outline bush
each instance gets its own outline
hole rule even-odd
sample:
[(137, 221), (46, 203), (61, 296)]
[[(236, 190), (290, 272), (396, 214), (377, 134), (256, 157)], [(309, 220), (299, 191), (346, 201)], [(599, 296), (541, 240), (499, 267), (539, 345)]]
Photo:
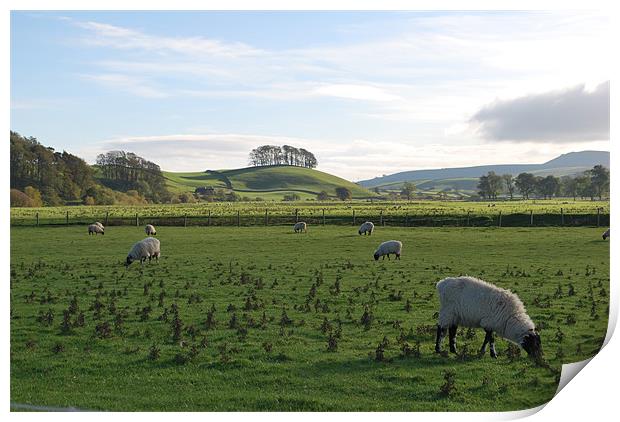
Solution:
[(10, 189), (10, 207), (33, 207), (33, 201), (29, 196), (22, 192), (16, 189)]
[(285, 194), (283, 198), (283, 201), (298, 201), (302, 198), (298, 195), (299, 194), (293, 193), (289, 194)]
[(43, 205), (43, 201), (39, 190), (31, 186), (26, 186), (24, 190), (24, 192), (32, 201), (33, 207), (40, 207)]

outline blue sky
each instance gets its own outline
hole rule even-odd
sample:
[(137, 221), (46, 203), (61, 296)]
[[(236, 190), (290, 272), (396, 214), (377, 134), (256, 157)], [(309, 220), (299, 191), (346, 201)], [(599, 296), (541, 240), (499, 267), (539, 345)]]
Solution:
[(161, 165), (164, 170), (197, 171), (245, 166), (249, 150), (261, 144), (291, 144), (316, 152), (320, 169), (353, 180), (412, 169), (496, 163), (541, 162), (565, 152), (587, 149), (609, 149), (609, 137), (610, 21), (604, 15), (582, 12), (138, 12), (21, 12), (11, 13), (11, 129), (61, 150), (65, 149), (93, 162), (98, 153), (117, 148), (135, 152)]

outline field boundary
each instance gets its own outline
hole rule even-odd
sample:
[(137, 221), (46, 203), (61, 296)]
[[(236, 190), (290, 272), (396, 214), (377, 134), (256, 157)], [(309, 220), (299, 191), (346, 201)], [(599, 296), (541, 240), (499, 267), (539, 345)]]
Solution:
[(562, 210), (558, 213), (548, 213), (536, 214), (532, 211), (516, 213), (476, 214), (470, 212), (463, 214), (438, 213), (434, 214), (407, 214), (379, 211), (379, 213), (356, 213), (354, 209), (350, 215), (332, 215), (324, 209), (302, 212), (298, 209), (292, 214), (271, 213), (266, 208), (264, 213), (244, 214), (240, 212), (215, 214), (209, 211), (203, 215), (190, 215), (162, 216), (136, 213), (132, 216), (116, 216), (110, 212), (72, 216), (68, 210), (63, 218), (40, 218), (38, 211), (34, 216), (15, 217), (11, 218), (11, 226), (56, 226), (87, 225), (99, 220), (106, 226), (139, 226), (145, 224), (153, 224), (157, 226), (236, 226), (240, 227), (255, 226), (280, 226), (291, 225), (299, 221), (304, 221), (312, 226), (327, 225), (358, 225), (366, 221), (372, 221), (377, 226), (416, 227), (551, 227), (607, 227), (610, 223), (610, 214), (601, 212), (602, 208), (598, 208), (596, 213), (566, 213)]

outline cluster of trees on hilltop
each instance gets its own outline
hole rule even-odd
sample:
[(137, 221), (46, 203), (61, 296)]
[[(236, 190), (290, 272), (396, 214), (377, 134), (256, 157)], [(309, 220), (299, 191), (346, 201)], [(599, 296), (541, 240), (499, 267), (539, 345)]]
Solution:
[[(18, 133), (10, 131), (10, 187), (26, 195), (32, 200), (31, 206), (52, 205), (61, 205), (68, 201), (79, 201), (90, 187), (96, 183), (91, 167), (82, 159), (65, 151), (58, 152), (39, 143), (35, 137), (23, 137)], [(12, 197), (24, 199), (23, 195), (13, 192)]]
[(267, 145), (263, 145), (252, 150), (249, 155), (249, 165), (254, 166), (283, 165), (300, 166), (298, 167), (315, 168), (318, 162), (314, 154), (302, 148), (298, 148), (287, 145), (281, 146)]
[(170, 201), (170, 194), (167, 190), (165, 180), (160, 168), (157, 164), (140, 157), (133, 153), (122, 151), (111, 151), (97, 156), (96, 167), (99, 172), (99, 180), (106, 186), (113, 189), (127, 192), (134, 190), (138, 192), (142, 195), (149, 201), (157, 203)]
[(134, 154), (116, 151), (100, 155), (99, 166), (92, 167), (82, 159), (65, 151), (61, 153), (43, 145), (34, 137), (25, 137), (16, 132), (10, 131), (10, 166), (11, 206), (31, 207), (44, 206), (54, 206), (70, 204), (103, 205), (123, 204), (128, 205), (144, 204), (150, 202), (167, 202), (173, 199), (166, 189), (163, 176), (158, 166)]
[(501, 194), (505, 194), (512, 199), (517, 191), (524, 199), (537, 198), (546, 199), (559, 196), (570, 197), (576, 200), (577, 197), (592, 199), (597, 198), (601, 199), (609, 194), (610, 180), (610, 170), (600, 164), (589, 170), (579, 175), (558, 177), (550, 175), (544, 177), (525, 172), (514, 177), (510, 174), (498, 175), (491, 171), (479, 178), (478, 191), (482, 198), (494, 200)]

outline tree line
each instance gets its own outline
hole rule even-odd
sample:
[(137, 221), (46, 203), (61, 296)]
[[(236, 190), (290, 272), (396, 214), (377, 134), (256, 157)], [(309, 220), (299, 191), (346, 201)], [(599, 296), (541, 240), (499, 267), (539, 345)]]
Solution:
[(249, 165), (254, 166), (283, 165), (287, 165), (310, 168), (315, 168), (318, 162), (313, 153), (302, 148), (298, 148), (287, 145), (282, 146), (268, 145), (263, 145), (252, 150), (249, 155)]
[(141, 193), (148, 200), (155, 203), (164, 202), (170, 199), (170, 195), (166, 187), (165, 179), (158, 165), (139, 156), (131, 152), (119, 151), (110, 151), (106, 153), (98, 155), (96, 161), (96, 167), (100, 173), (100, 181), (106, 186), (116, 190), (124, 191), (135, 190)]
[(557, 177), (552, 175), (544, 176), (537, 176), (531, 173), (524, 172), (514, 177), (510, 174), (498, 175), (492, 171), (480, 177), (477, 187), (479, 195), (484, 199), (496, 200), (499, 195), (504, 194), (512, 200), (517, 192), (525, 199), (536, 198), (548, 199), (559, 196), (577, 198), (603, 199), (603, 197), (609, 195), (610, 177), (609, 169), (601, 165), (597, 165), (590, 169), (578, 175)]
[(97, 159), (97, 165), (91, 166), (82, 159), (65, 151), (61, 153), (43, 145), (34, 137), (25, 137), (16, 132), (10, 131), (10, 188), (11, 206), (37, 207), (42, 206), (56, 206), (69, 204), (106, 205), (120, 204), (129, 205), (145, 204), (149, 202), (168, 202), (174, 199), (166, 189), (165, 182), (159, 166), (134, 154), (121, 151), (114, 151), (100, 155)]

